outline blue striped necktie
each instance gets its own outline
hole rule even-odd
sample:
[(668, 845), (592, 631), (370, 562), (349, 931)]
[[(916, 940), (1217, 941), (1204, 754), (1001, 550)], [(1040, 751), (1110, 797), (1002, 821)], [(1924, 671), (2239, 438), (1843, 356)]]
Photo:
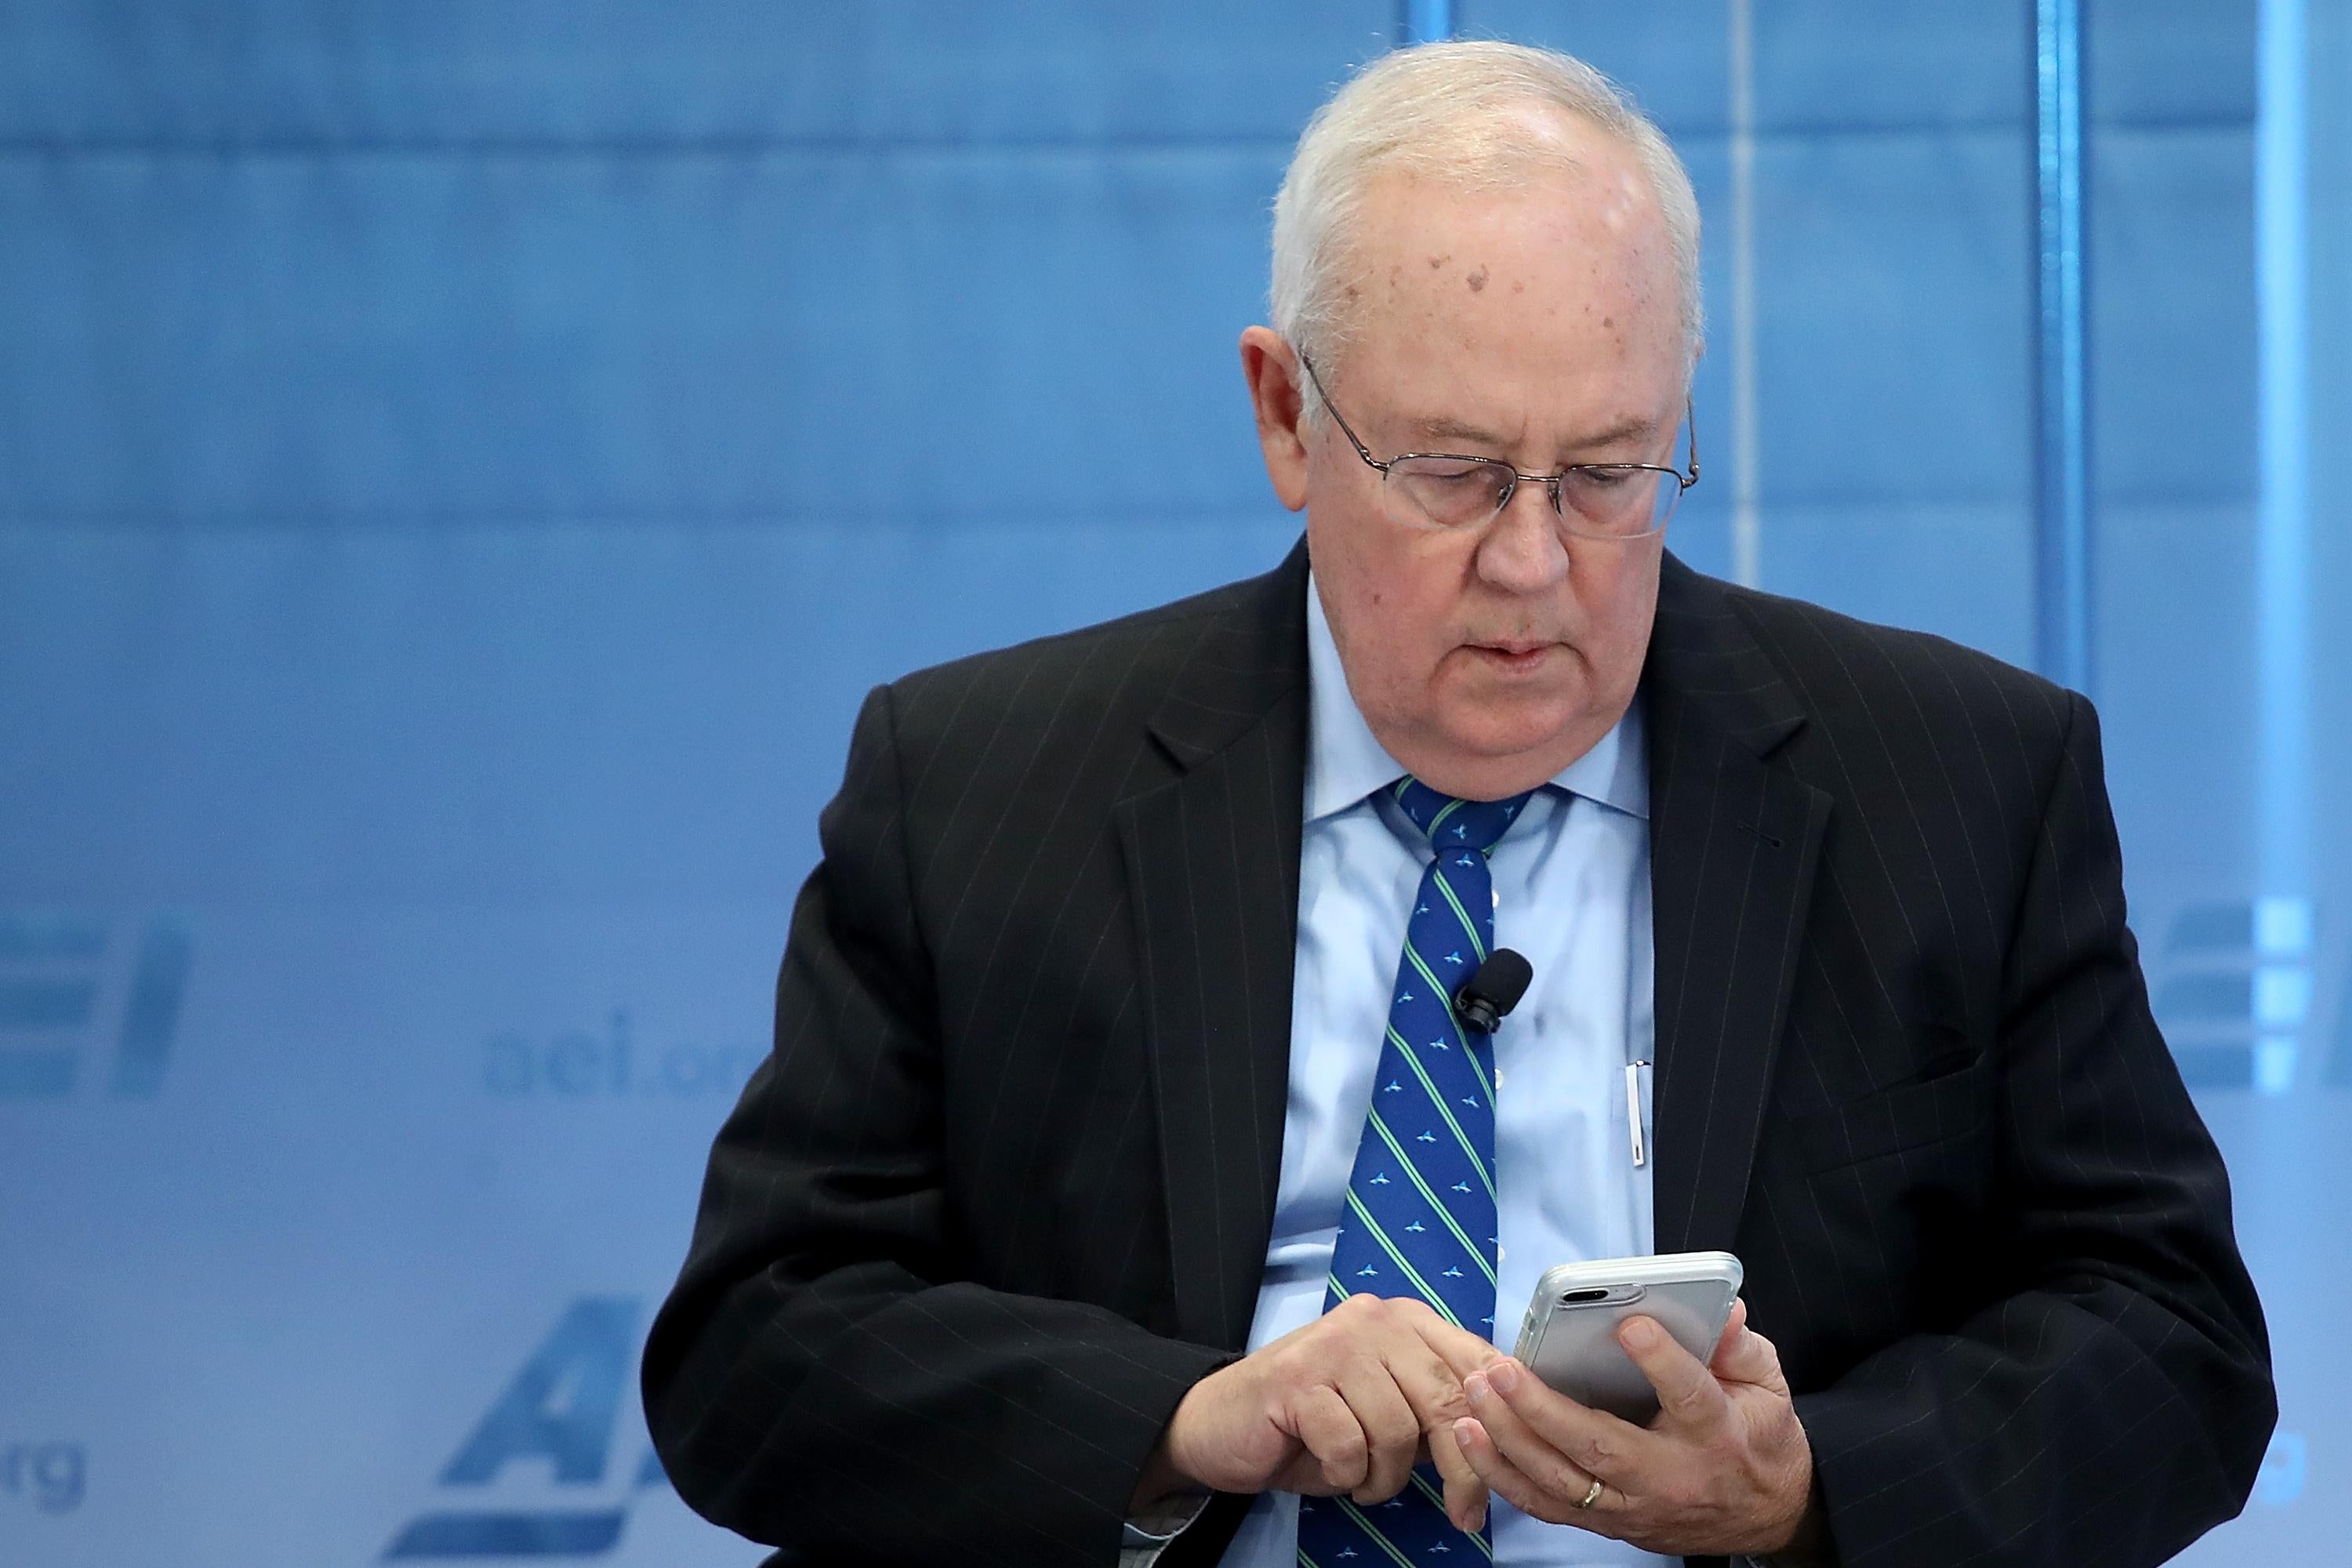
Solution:
[[(1452, 1323), (1489, 1339), (1493, 1337), (1498, 1232), (1495, 1184), (1494, 1065), (1489, 1037), (1461, 1026), (1452, 999), (1493, 947), (1494, 892), (1486, 855), (1519, 814), (1528, 794), (1494, 802), (1459, 801), (1406, 777), (1391, 788), (1396, 801), (1429, 839), (1435, 855), (1423, 875), (1400, 960), (1370, 1109), (1351, 1173), (1327, 1291), (1326, 1311), (1352, 1294), (1420, 1298)], [(1398, 1498), (1364, 1507), (1345, 1497), (1302, 1500), (1297, 1557), (1305, 1568), (1467, 1568), (1492, 1557), (1490, 1531), (1465, 1536), (1447, 1520), (1437, 1471), (1425, 1464)]]

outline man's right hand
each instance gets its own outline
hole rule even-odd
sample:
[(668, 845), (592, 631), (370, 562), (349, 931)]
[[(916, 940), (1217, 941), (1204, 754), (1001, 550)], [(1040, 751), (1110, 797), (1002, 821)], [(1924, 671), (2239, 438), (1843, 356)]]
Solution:
[(1423, 1300), (1357, 1295), (1316, 1320), (1200, 1381), (1181, 1400), (1137, 1486), (1133, 1511), (1139, 1515), (1179, 1491), (1202, 1489), (1248, 1494), (1271, 1489), (1318, 1496), (1346, 1493), (1360, 1505), (1386, 1501), (1408, 1485), (1412, 1467), (1425, 1455), (1444, 1477), (1446, 1511), (1459, 1529), (1475, 1531), (1486, 1517), (1487, 1491), (1453, 1438), (1453, 1420), (1468, 1413), (1462, 1379), (1502, 1356), (1491, 1343), (1448, 1322)]

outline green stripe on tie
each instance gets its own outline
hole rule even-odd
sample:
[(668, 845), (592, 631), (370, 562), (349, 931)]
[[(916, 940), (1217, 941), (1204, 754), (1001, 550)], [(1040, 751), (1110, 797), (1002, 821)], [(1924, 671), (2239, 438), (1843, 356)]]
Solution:
[(1407, 940), (1403, 949), (1404, 954), (1434, 994), (1446, 999), (1445, 1014), (1455, 1046), (1465, 1051), (1466, 1059), (1491, 1109), (1498, 1105), (1494, 1089), (1475, 1052), (1469, 1049), (1467, 1039), (1461, 1027), (1450, 994)]
[(1495, 1192), (1493, 1180), (1478, 1152), (1454, 1118), (1442, 1093), (1431, 1080), (1412, 1048), (1391, 1024), (1388, 1029), (1389, 1037), (1398, 1045), (1400, 1051), (1454, 1135), (1491, 1197)]
[(1402, 1255), (1356, 1194), (1351, 1190), (1347, 1195), (1347, 1206), (1365, 1230), (1379, 1245), (1429, 1304), (1456, 1328), (1464, 1327), (1441, 1293), (1433, 1289)]
[(1479, 1265), (1491, 1283), (1496, 1283), (1495, 1268), (1485, 1258), (1482, 1251), (1462, 1229), (1442, 1200), (1430, 1189), (1407, 1153), (1376, 1110), (1370, 1115), (1370, 1123), (1405, 1169), (1413, 1184), (1460, 1243)]
[(1421, 1568), (1400, 1551), (1360, 1508), (1345, 1496), (1334, 1496), (1330, 1500), (1337, 1503), (1365, 1532), (1370, 1539), (1381, 1547), (1401, 1568)]
[(1475, 921), (1465, 908), (1444, 875), (1443, 857), (1434, 865), (1433, 879), (1469, 939), (1477, 961), (1482, 963), (1488, 955)]

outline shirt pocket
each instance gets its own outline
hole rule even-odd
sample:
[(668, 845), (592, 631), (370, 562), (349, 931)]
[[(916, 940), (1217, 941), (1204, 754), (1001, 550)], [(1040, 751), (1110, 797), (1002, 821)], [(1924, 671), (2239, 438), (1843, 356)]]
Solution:
[(1991, 1120), (1992, 1079), (1990, 1053), (1972, 1049), (1958, 1030), (1938, 1026), (1928, 1029), (1928, 1067), (1923, 1075), (1874, 1090), (1824, 1110), (1798, 1116), (1782, 1124), (1781, 1134), (1791, 1144), (1798, 1167), (1808, 1172), (1832, 1171), (1870, 1160), (1958, 1140), (1980, 1132)]

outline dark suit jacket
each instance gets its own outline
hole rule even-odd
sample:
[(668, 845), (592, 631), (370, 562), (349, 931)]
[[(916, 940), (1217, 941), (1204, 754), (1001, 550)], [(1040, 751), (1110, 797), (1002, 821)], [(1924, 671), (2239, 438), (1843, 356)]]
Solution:
[[(645, 1407), (668, 1474), (696, 1509), (803, 1563), (1111, 1564), (1133, 1482), (1181, 1394), (1245, 1343), (1269, 1232), (1284, 1125), (1307, 717), (1303, 545), (1275, 573), (1135, 617), (919, 672), (871, 694), (794, 917), (779, 982), (774, 1049), (716, 1142), (689, 1258), (646, 1348)], [(2232, 1238), (2225, 1173), (2151, 1019), (2125, 912), (2094, 714), (2084, 700), (1973, 652), (1706, 579), (1668, 557), (1646, 666), (1656, 986), (1655, 1247), (1738, 1253), (1754, 1325), (1777, 1343), (1814, 1453), (1836, 1552), (1848, 1565), (2155, 1563), (2243, 1505), (2275, 1414), (2263, 1324)], [(1241, 1506), (1228, 1500), (1166, 1561), (1213, 1562)]]

